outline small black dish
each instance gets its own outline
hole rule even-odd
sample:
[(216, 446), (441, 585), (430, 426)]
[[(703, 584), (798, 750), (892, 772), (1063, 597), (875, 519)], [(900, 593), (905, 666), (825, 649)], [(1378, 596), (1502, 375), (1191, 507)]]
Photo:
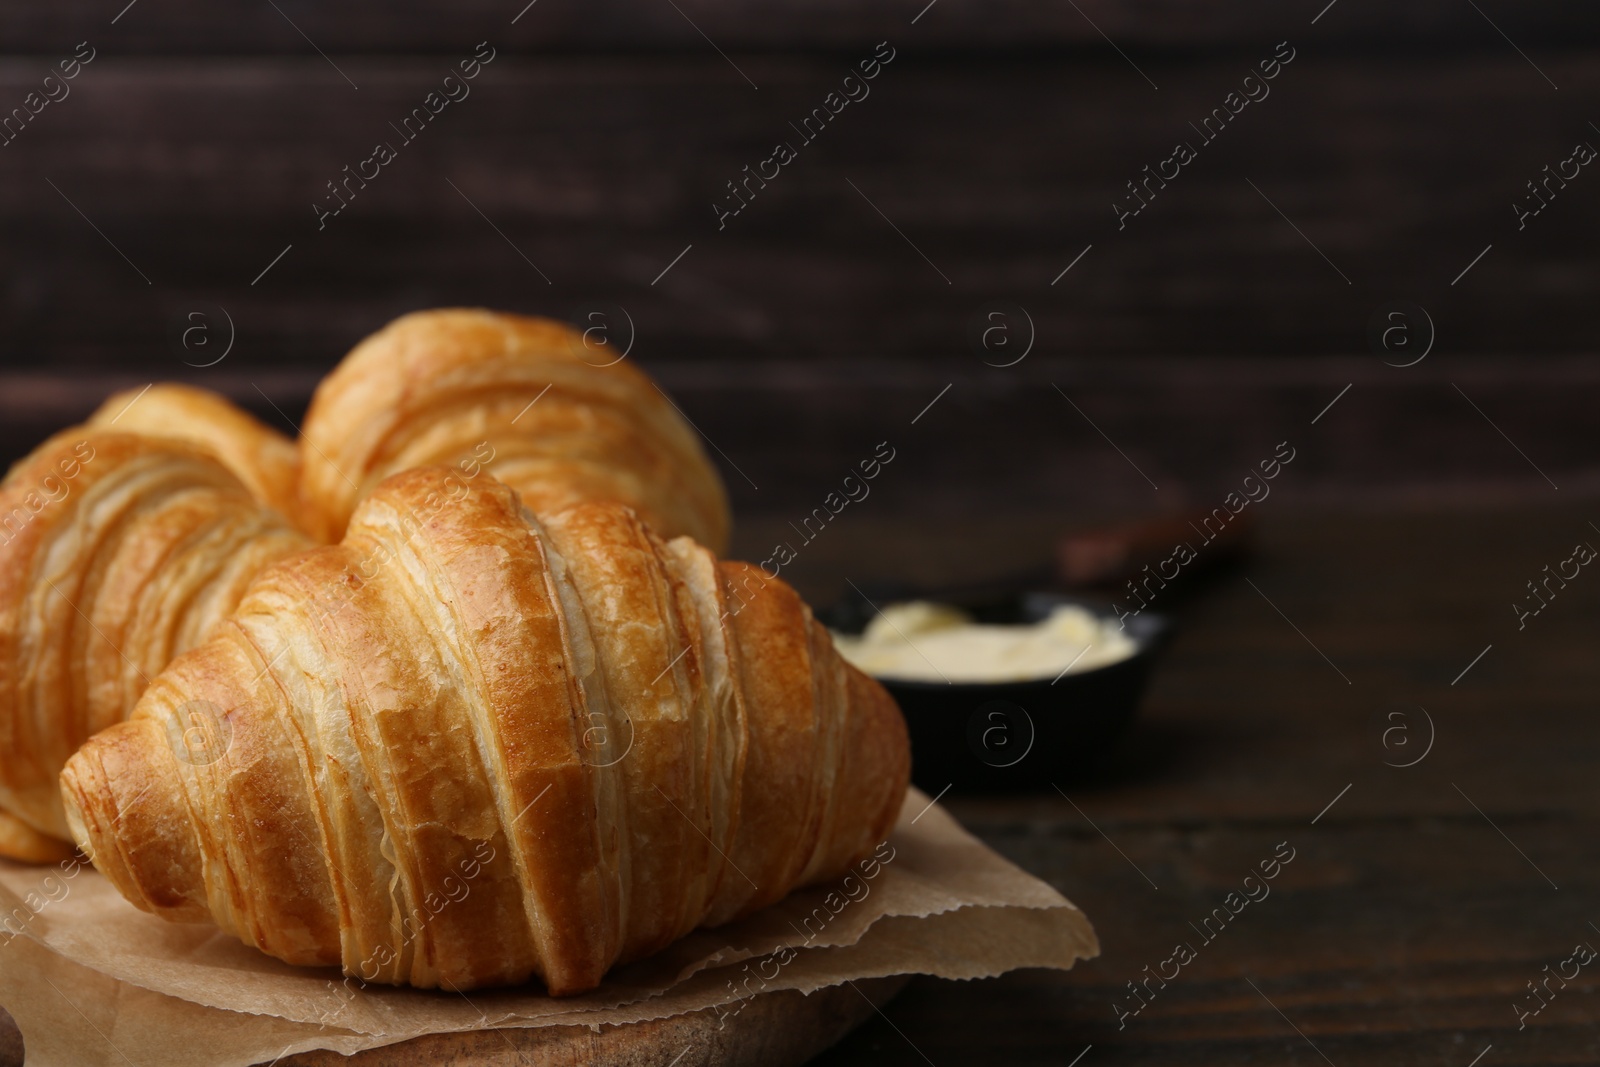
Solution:
[[(1039, 790), (1082, 774), (1108, 753), (1133, 719), (1154, 663), (1170, 632), (1169, 619), (1148, 611), (1126, 618), (1126, 630), (1138, 648), (1132, 656), (1112, 664), (1059, 677), (1015, 682), (952, 683), (878, 679), (901, 706), (910, 729), (913, 782), (932, 796), (950, 786), (975, 791)], [(1082, 606), (1102, 618), (1116, 618), (1106, 602), (1044, 591), (964, 601), (960, 598), (939, 598), (984, 623), (1015, 624), (1037, 622), (1059, 605)], [(840, 633), (859, 634), (877, 610), (863, 599), (854, 597), (819, 613), (819, 619)]]

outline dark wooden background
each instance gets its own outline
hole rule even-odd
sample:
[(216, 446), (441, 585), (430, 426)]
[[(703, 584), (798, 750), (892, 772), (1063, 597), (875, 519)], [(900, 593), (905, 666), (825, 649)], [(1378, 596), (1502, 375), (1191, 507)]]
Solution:
[[(1287, 498), (1343, 501), (1549, 490), (1485, 415), (1557, 484), (1592, 485), (1598, 473), (1580, 430), (1600, 397), (1593, 351), (1600, 179), (1584, 172), (1519, 233), (1511, 203), (1595, 130), (1597, 9), (1580, 3), (1242, 4), (976, 2), (799, 4), (724, 0), (342, 5), (99, 0), (0, 8), (0, 104), (12, 108), (85, 39), (97, 58), (0, 155), (0, 453), (14, 457), (112, 387), (180, 376), (219, 388), (280, 423), (297, 418), (315, 382), (358, 338), (408, 309), (463, 302), (571, 317), (597, 301), (626, 308), (637, 337), (631, 358), (660, 376), (739, 473), (724, 467), (742, 514), (807, 510), (847, 465), (881, 439), (915, 441), (904, 476), (881, 487), (894, 509), (940, 514), (957, 501), (998, 510), (1124, 510), (1214, 496), (1351, 382), (1357, 386), (1323, 421), (1327, 447), (1280, 488)], [(712, 202), (884, 39), (898, 52), (871, 87), (720, 233)], [(1297, 57), (1156, 200), (1119, 232), (1111, 204), (1147, 163), (1153, 165), (1283, 40)], [(498, 58), (320, 233), (311, 204), (483, 40)], [(1367, 347), (1368, 317), (1397, 298), (1423, 305), (1437, 328), (1433, 353), (1412, 369), (1385, 367)], [(1029, 358), (1007, 370), (982, 365), (968, 337), (971, 321), (996, 299), (1026, 308), (1037, 338)], [(1054, 381), (1160, 487), (1159, 496), (1049, 384)], [(909, 421), (949, 383), (955, 387), (913, 431)]]
[[(1533, 1033), (1516, 1035), (1510, 1000), (1586, 933), (1595, 881), (1593, 594), (1574, 595), (1535, 637), (1516, 633), (1507, 603), (1600, 517), (1595, 431), (1600, 174), (1588, 167), (1520, 232), (1511, 205), (1581, 140), (1600, 146), (1600, 7), (1496, 0), (1197, 2), (591, 0), (313, 5), (301, 0), (0, 4), (0, 115), (86, 39), (98, 56), (0, 155), (0, 458), (12, 459), (116, 389), (174, 377), (218, 388), (289, 430), (321, 375), (359, 338), (412, 308), (469, 303), (571, 318), (598, 304), (627, 309), (637, 363), (659, 377), (714, 446), (739, 514), (736, 551), (757, 557), (884, 439), (898, 454), (872, 491), (785, 573), (819, 601), (865, 575), (940, 581), (1016, 570), (1072, 523), (1183, 505), (1212, 506), (1282, 440), (1299, 450), (1261, 510), (1266, 551), (1251, 576), (1355, 681), (1349, 688), (1237, 575), (1193, 612), (1126, 761), (1075, 798), (1163, 889), (1154, 893), (1060, 798), (950, 798), (958, 816), (1085, 905), (1101, 928), (1107, 957), (1065, 976), (1018, 975), (979, 987), (917, 983), (880, 1023), (834, 1055), (836, 1063), (1065, 1063), (1091, 1043), (1093, 1063), (1469, 1063), (1594, 1063), (1592, 979), (1566, 993)], [(1281, 837), (1306, 844), (1284, 887), (1127, 1032), (1109, 1025), (1113, 995)], [(885, 39), (898, 53), (870, 88), (720, 233), (710, 204)], [(320, 233), (310, 205), (483, 40), (498, 54), (471, 87)], [(1111, 205), (1284, 40), (1296, 59), (1122, 231)], [(1428, 706), (1448, 724), (1433, 760), (1406, 774), (1384, 768), (1370, 716), (1393, 700)], [(1370, 349), (1369, 319), (1397, 299), (1425, 308), (1437, 339), (1420, 364)], [(1026, 309), (1036, 343), (1015, 367), (985, 366), (971, 323), (996, 300)], [(1461, 786), (1563, 886), (1553, 892), (1450, 785)], [(1318, 1053), (1255, 996), (1247, 977), (1317, 1041)], [(1448, 680), (1491, 641), (1472, 688)], [(1315, 829), (1308, 821), (1347, 781), (1353, 790)]]

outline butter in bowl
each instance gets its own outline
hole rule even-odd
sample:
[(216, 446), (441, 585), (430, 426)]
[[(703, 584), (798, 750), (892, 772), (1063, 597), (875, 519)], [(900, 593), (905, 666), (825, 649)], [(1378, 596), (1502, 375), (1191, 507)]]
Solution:
[(932, 795), (949, 786), (998, 791), (1047, 788), (1081, 774), (1111, 749), (1133, 718), (1158, 651), (1169, 628), (1166, 620), (1149, 612), (1122, 618), (1088, 600), (1050, 593), (1034, 592), (955, 604), (921, 600), (874, 603), (862, 598), (837, 605), (825, 615), (839, 652), (854, 665), (877, 678), (899, 702), (910, 728), (914, 782)]

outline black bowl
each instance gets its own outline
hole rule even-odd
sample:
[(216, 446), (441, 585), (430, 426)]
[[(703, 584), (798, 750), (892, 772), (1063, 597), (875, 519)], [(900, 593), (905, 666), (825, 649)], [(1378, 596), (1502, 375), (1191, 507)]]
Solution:
[[(1078, 777), (1103, 758), (1126, 730), (1137, 710), (1153, 665), (1171, 629), (1167, 618), (1147, 611), (1126, 619), (1126, 630), (1137, 646), (1134, 654), (1116, 663), (1052, 678), (1016, 682), (952, 683), (878, 679), (902, 707), (912, 743), (913, 782), (932, 796), (949, 787), (978, 791), (1036, 790)], [(1032, 592), (971, 602), (949, 601), (983, 623), (1026, 623), (1042, 620), (1058, 605), (1080, 605), (1102, 618), (1116, 618), (1106, 602), (1050, 593)], [(825, 623), (842, 633), (859, 633), (877, 610), (863, 601), (851, 599), (818, 614)]]

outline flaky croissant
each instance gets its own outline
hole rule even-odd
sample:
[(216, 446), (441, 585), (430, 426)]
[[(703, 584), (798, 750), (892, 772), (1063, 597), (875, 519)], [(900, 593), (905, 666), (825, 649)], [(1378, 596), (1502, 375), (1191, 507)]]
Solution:
[(0, 826), (0, 854), (37, 860), (45, 846), (11, 821), (62, 840), (69, 838), (57, 778), (66, 759), (90, 734), (126, 717), (147, 684), (178, 652), (200, 643), (211, 627), (231, 613), (256, 572), (266, 563), (310, 545), (275, 512), (261, 506), (235, 476), (211, 453), (177, 440), (78, 428), (55, 436), (15, 466), (0, 487), (0, 807), (12, 817)]
[(0, 808), (0, 857), (32, 864), (47, 864), (66, 860), (74, 854), (75, 849), (69, 842), (42, 833)]
[(157, 383), (146, 388), (114, 394), (86, 421), (89, 429), (176, 438), (198, 444), (212, 451), (262, 503), (295, 522), (298, 515), (299, 451), (297, 444), (213, 391), (177, 383)]
[[(292, 557), (263, 571), (232, 619), (154, 681), (130, 720), (94, 737), (69, 762), (61, 778), (75, 839), (131, 902), (176, 921), (212, 918), (225, 930), (292, 964), (334, 965), (366, 981), (464, 990), (539, 977), (557, 996), (594, 988), (611, 965), (652, 953), (699, 925), (721, 923), (776, 901), (798, 886), (842, 873), (888, 834), (906, 789), (910, 763), (905, 725), (887, 692), (841, 660), (824, 630), (789, 586), (744, 563), (723, 563), (686, 537), (664, 544), (624, 505), (591, 502), (538, 519), (496, 480), (427, 467), (388, 478), (358, 508), (343, 544)], [(199, 760), (182, 736), (203, 719), (213, 749)]]
[(457, 466), (471, 474), (481, 467), (517, 490), (537, 514), (552, 512), (584, 500), (615, 500), (632, 506), (664, 537), (687, 535), (719, 552), (726, 549), (729, 525), (727, 494), (689, 424), (647, 376), (611, 354), (611, 348), (562, 323), (479, 310), (449, 309), (407, 314), (360, 343), (318, 387), (302, 428), (303, 466), (301, 495), (308, 530), (327, 542), (339, 539), (358, 501), (388, 475), (430, 464)]

